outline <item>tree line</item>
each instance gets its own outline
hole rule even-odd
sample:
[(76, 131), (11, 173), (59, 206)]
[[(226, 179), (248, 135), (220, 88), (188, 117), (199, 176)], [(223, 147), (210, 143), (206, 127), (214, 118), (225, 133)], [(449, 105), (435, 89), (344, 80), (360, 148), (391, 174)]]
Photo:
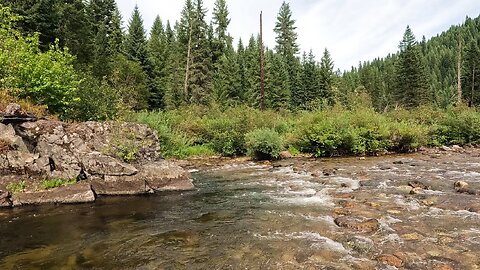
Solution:
[(26, 36), (37, 36), (39, 50), (44, 53), (51, 51), (52, 47), (74, 57), (72, 64), (77, 74), (78, 85), (74, 85), (76, 95), (72, 102), (65, 105), (77, 108), (71, 117), (83, 120), (98, 120), (114, 118), (119, 110), (167, 110), (192, 105), (212, 105), (225, 106), (246, 105), (259, 108), (260, 104), (260, 48), (265, 47), (265, 106), (277, 110), (295, 110), (314, 109), (339, 103), (346, 105), (362, 93), (368, 94), (374, 107), (380, 111), (399, 106), (410, 108), (425, 104), (445, 107), (461, 99), (473, 105), (480, 103), (478, 70), (480, 70), (479, 35), (480, 19), (467, 19), (464, 25), (456, 26), (429, 41), (417, 42), (411, 30), (408, 26), (399, 47), (399, 52), (380, 59), (362, 63), (348, 72), (335, 71), (332, 58), (327, 48), (318, 62), (313, 52), (300, 52), (295, 23), (289, 3), (283, 2), (278, 13), (274, 30), (276, 37), (276, 46), (272, 48), (261, 46), (259, 35), (252, 35), (246, 43), (241, 38), (236, 45), (228, 30), (230, 19), (226, 0), (215, 0), (211, 22), (206, 21), (207, 11), (202, 0), (186, 0), (178, 22), (163, 21), (158, 15), (147, 34), (138, 6), (134, 8), (126, 29), (122, 29), (122, 17), (114, 0), (0, 0), (0, 5), (11, 7), (11, 12), (20, 16), (12, 26)]

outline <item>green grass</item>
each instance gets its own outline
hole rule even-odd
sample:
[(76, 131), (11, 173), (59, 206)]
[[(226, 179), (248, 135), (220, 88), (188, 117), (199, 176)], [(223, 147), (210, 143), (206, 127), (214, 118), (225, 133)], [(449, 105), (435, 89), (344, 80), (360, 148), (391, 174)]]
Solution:
[(74, 179), (46, 179), (41, 182), (41, 187), (47, 190), (49, 189), (56, 188), (61, 186), (75, 184), (77, 181)]
[(24, 190), (27, 186), (25, 181), (19, 181), (21, 182), (12, 183), (8, 184), (6, 188), (10, 193), (15, 194), (13, 193), (18, 193), (24, 191)]

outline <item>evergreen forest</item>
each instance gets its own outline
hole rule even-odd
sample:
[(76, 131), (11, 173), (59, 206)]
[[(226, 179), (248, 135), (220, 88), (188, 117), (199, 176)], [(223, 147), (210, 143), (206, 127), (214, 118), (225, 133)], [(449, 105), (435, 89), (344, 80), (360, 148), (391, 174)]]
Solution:
[[(226, 0), (216, 0), (212, 11), (207, 10), (202, 0), (185, 0), (179, 21), (171, 22), (156, 18), (151, 29), (146, 29), (138, 6), (133, 10), (130, 18), (122, 18), (115, 0), (0, 0), (0, 89), (4, 98), (24, 100), (43, 107), (46, 112), (66, 121), (117, 120), (139, 121), (148, 124), (158, 132), (167, 156), (182, 157), (194, 155), (234, 155), (266, 153), (275, 158), (281, 150), (287, 149), (293, 154), (302, 152), (322, 156), (350, 154), (374, 154), (392, 151), (413, 151), (421, 147), (448, 144), (480, 144), (480, 117), (477, 108), (480, 104), (480, 18), (467, 18), (463, 24), (454, 26), (430, 39), (415, 37), (415, 30), (407, 26), (399, 41), (398, 51), (381, 58), (363, 62), (347, 71), (337, 70), (327, 47), (320, 56), (300, 51), (295, 17), (287, 1), (280, 6), (276, 19), (274, 30), (276, 44), (272, 49), (263, 45), (259, 33), (252, 33), (250, 39), (233, 42), (235, 33), (229, 33), (230, 16)], [(261, 95), (260, 55), (264, 55), (264, 96)], [(213, 13), (211, 21), (206, 20), (209, 11)]]

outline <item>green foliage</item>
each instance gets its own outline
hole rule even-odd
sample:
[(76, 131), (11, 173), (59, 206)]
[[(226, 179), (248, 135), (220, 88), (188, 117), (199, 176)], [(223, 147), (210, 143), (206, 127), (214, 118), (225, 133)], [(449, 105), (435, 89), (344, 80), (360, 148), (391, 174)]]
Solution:
[(383, 153), (389, 151), (406, 152), (413, 151), (426, 144), (429, 130), (423, 126), (412, 122), (399, 122), (395, 121), (375, 112), (371, 109), (363, 109), (351, 111), (347, 111), (337, 108), (332, 109), (315, 113), (312, 119), (301, 125), (304, 130), (301, 136), (301, 140), (302, 150), (313, 154), (318, 157), (323, 156), (376, 154)]
[(283, 146), (281, 138), (279, 134), (275, 131), (271, 129), (265, 128), (261, 128), (263, 129), (258, 129), (246, 134), (246, 147), (249, 155), (254, 158), (260, 160), (270, 160), (278, 158)]
[(79, 101), (75, 103), (70, 118), (82, 121), (102, 121), (115, 119), (121, 115), (124, 108), (120, 94), (116, 89), (109, 85), (106, 79), (100, 80), (89, 74), (85, 74), (78, 88), (78, 93)]
[(47, 190), (59, 187), (66, 185), (70, 185), (78, 183), (76, 179), (46, 179), (41, 182), (41, 187)]
[(148, 99), (149, 95), (148, 86), (148, 79), (145, 73), (139, 63), (135, 61), (129, 60), (124, 56), (119, 54), (115, 58), (111, 64), (112, 74), (108, 77), (109, 83), (118, 93), (122, 99), (122, 102), (128, 109), (137, 110), (147, 109), (148, 105)]
[(43, 53), (38, 50), (39, 42), (38, 35), (26, 38), (22, 37), (19, 33), (12, 29), (12, 25), (18, 18), (11, 15), (8, 8), (1, 8), (0, 35), (0, 85), (8, 89), (12, 89), (11, 94), (22, 99), (30, 99), (33, 103), (47, 105), (49, 112), (57, 114), (64, 117), (68, 115), (72, 107), (78, 100), (76, 92), (79, 81), (76, 73), (73, 67), (73, 62), (75, 58), (66, 51), (60, 49), (58, 45), (51, 46), (49, 50)]
[(25, 181), (21, 181), (19, 182), (13, 182), (7, 185), (6, 189), (10, 192), (14, 194), (14, 193), (18, 193), (24, 191), (27, 186)]
[(400, 44), (400, 51), (397, 63), (396, 64), (396, 88), (394, 92), (395, 98), (397, 103), (408, 108), (412, 108), (421, 105), (428, 104), (431, 100), (431, 96), (429, 92), (428, 81), (425, 64), (420, 49), (410, 28), (407, 26), (403, 39)]
[(474, 110), (460, 107), (461, 108), (451, 109), (447, 112), (445, 117), (439, 121), (439, 124), (434, 134), (434, 136), (440, 144), (458, 144), (462, 145), (467, 144), (476, 144), (480, 143), (480, 113)]

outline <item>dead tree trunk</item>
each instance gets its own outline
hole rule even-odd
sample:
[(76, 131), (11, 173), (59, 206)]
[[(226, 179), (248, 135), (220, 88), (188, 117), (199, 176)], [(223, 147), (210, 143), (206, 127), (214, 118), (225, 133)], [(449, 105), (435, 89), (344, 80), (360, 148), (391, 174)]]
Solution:
[(473, 107), (474, 105), (474, 95), (475, 81), (475, 77), (476, 67), (474, 64), (472, 72), (472, 80), (471, 91), (471, 95), (469, 105), (469, 107)]
[(191, 47), (192, 37), (192, 27), (190, 26), (189, 32), (189, 36), (187, 52), (187, 58), (185, 74), (184, 89), (184, 97), (185, 101), (188, 101), (188, 84), (190, 68)]
[(260, 75), (261, 95), (261, 110), (265, 110), (265, 98), (264, 79), (264, 58), (263, 39), (263, 24), (262, 11), (260, 14)]
[(462, 92), (461, 73), (462, 55), (462, 43), (459, 36), (458, 60), (457, 58), (457, 102), (459, 105), (462, 101)]

